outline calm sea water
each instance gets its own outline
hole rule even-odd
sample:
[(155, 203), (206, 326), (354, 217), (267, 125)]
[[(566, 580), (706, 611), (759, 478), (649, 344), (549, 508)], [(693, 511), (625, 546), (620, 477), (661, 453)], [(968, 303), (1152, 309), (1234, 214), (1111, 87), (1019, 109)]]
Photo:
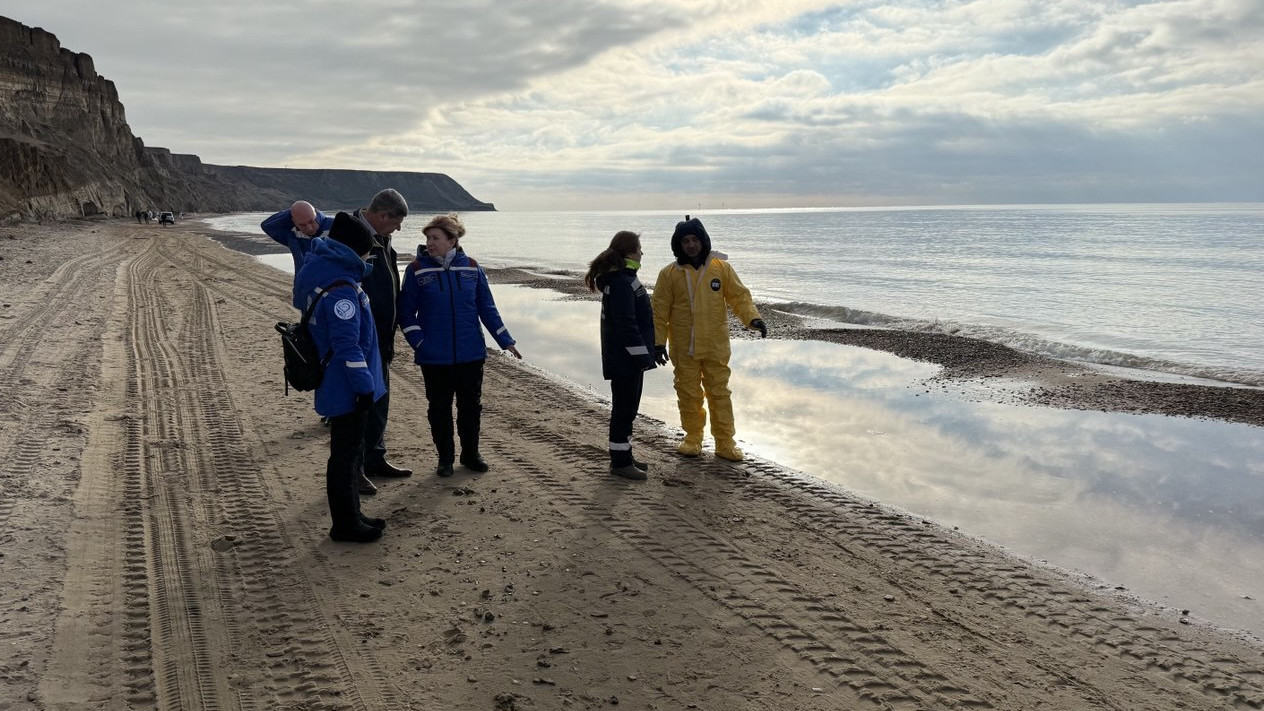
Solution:
[[(1247, 204), (1018, 206), (698, 211), (718, 251), (725, 252), (757, 298), (794, 313), (833, 322), (956, 333), (1066, 359), (1264, 387), (1264, 203)], [(669, 241), (674, 225), (684, 214), (652, 211), (602, 212), (466, 213), (466, 250), (484, 264), (581, 271), (619, 229), (642, 233), (645, 274), (653, 274), (671, 259)], [(220, 229), (257, 233), (263, 213), (214, 217), (209, 223)], [(395, 242), (401, 253), (414, 250), (428, 214), (409, 218)]]

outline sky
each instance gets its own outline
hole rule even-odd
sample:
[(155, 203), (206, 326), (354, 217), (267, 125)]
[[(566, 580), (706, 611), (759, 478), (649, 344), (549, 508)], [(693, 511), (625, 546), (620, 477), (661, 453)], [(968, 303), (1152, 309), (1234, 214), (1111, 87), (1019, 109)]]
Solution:
[(55, 33), (64, 48), (92, 56), (98, 73), (115, 83), (132, 131), (146, 143), (222, 165), (443, 172), (500, 210), (734, 208), (1031, 203), (1264, 201), (1264, 0), (910, 0), (835, 2), (812, 0), (356, 0), (3, 0), (0, 15)]

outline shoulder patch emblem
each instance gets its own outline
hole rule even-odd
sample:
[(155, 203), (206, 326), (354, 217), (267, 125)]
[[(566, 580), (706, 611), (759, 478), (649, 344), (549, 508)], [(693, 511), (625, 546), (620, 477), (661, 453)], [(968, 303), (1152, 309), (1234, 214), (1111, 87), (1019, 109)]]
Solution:
[(351, 320), (356, 314), (356, 308), (354, 303), (347, 299), (340, 299), (333, 307), (334, 313), (337, 317), (343, 320)]
[(711, 290), (716, 292), (720, 291), (721, 287), (721, 282), (719, 278), (715, 278), (711, 280), (710, 285)]

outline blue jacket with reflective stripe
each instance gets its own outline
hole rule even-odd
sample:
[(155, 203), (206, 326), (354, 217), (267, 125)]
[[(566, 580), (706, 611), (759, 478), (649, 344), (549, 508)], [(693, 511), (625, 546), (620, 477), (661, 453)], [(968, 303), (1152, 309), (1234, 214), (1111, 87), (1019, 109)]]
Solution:
[(415, 352), (414, 362), (421, 365), (450, 365), (486, 359), (486, 347), (480, 325), (485, 326), (502, 350), (516, 343), (507, 330), (494, 302), (485, 272), (459, 248), (446, 266), (435, 260), (419, 245), (416, 259), (406, 268), (399, 300), (399, 322), (405, 338)]
[[(290, 250), (294, 263), (294, 272), (296, 276), (312, 246), (314, 238), (326, 235), (333, 222), (333, 218), (316, 210), (316, 218), (320, 228), (316, 237), (309, 237), (294, 225), (291, 211), (287, 208), (265, 219), (261, 224), (261, 229), (272, 239)], [(294, 306), (302, 310), (305, 298), (295, 289), (293, 295)]]
[[(295, 287), (303, 296), (304, 309), (324, 291), (329, 291), (316, 305), (308, 325), (319, 353), (329, 360), (322, 381), (315, 393), (315, 410), (323, 416), (333, 417), (353, 412), (355, 396), (372, 392), (375, 401), (386, 393), (375, 326), (369, 300), (358, 283), (373, 269), (347, 246), (327, 238), (315, 238), (295, 281)], [(348, 282), (333, 287), (339, 281)]]

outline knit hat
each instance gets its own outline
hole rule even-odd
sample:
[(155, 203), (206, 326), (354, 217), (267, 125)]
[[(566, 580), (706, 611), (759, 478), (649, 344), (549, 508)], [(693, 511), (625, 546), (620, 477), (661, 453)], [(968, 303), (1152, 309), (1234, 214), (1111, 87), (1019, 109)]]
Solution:
[(335, 216), (333, 224), (329, 230), (328, 237), (349, 247), (358, 255), (362, 256), (370, 252), (374, 244), (373, 236), (371, 232), (362, 222), (346, 212), (338, 212)]

